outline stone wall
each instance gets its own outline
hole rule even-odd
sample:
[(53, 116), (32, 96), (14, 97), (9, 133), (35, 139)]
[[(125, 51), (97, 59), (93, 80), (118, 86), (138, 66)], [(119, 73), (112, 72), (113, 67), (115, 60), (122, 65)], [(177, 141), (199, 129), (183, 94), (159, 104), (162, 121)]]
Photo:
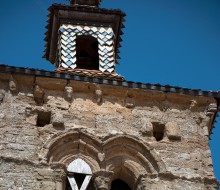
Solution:
[(85, 160), (90, 166), (94, 174), (92, 181), (94, 188), (99, 190), (101, 185), (107, 190), (113, 180), (119, 178), (129, 184), (130, 188), (140, 190), (149, 189), (190, 189), (194, 190), (211, 189), (217, 189), (218, 184), (214, 176), (211, 155), (208, 140), (213, 117), (216, 111), (216, 103), (213, 98), (192, 96), (175, 93), (137, 89), (130, 89), (125, 87), (101, 85), (76, 81), (72, 81), (27, 75), (4, 73), (0, 73), (0, 189), (4, 190), (13, 189), (49, 189), (65, 189), (66, 177), (67, 173), (66, 168), (71, 161), (79, 157)]

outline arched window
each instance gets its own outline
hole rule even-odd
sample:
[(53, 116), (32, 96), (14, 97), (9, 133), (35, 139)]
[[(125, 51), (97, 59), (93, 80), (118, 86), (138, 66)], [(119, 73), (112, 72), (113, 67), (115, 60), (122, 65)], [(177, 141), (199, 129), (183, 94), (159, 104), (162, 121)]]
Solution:
[(68, 168), (67, 169), (67, 173), (68, 171), (67, 177), (66, 190), (85, 190), (88, 188), (90, 181), (92, 177), (92, 172), (90, 167), (84, 160), (80, 159), (77, 159), (75, 160), (69, 164)]
[(128, 185), (128, 184), (123, 181), (119, 179), (117, 179), (113, 181), (111, 185), (111, 190), (131, 190), (131, 189)]
[(98, 47), (98, 43), (97, 39), (91, 36), (87, 35), (81, 35), (76, 37), (76, 59), (77, 68), (83, 69), (94, 70), (99, 70), (99, 60)]

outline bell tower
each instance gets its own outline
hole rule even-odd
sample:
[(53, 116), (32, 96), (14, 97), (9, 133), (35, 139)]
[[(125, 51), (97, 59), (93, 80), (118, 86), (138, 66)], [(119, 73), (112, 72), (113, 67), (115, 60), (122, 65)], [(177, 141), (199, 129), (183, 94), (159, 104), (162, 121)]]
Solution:
[(48, 8), (50, 12), (48, 22), (45, 42), (46, 40), (45, 58), (55, 65), (56, 71), (65, 72), (75, 72), (84, 74), (88, 73), (99, 76), (115, 76), (119, 78), (121, 77), (115, 73), (115, 67), (117, 62), (121, 38), (124, 19), (125, 14), (120, 10), (107, 9), (99, 8), (100, 0), (71, 0), (69, 5), (54, 4)]
[(100, 3), (101, 0), (71, 0), (71, 4), (73, 5), (92, 6), (98, 7)]

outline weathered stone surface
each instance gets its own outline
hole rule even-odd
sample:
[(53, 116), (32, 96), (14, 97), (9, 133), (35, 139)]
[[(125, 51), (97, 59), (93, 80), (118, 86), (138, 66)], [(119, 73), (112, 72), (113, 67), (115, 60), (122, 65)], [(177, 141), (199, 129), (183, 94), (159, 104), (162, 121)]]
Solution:
[[(201, 98), (169, 93), (136, 89), (132, 90), (124, 87), (98, 85), (78, 81), (52, 80), (48, 78), (37, 78), (38, 89), (33, 90), (33, 77), (29, 76), (31, 80), (26, 82), (21, 87), (21, 80), (13, 77), (17, 82), (16, 93), (12, 93), (9, 87), (10, 75), (5, 78), (0, 76), (0, 91), (0, 190), (16, 189), (23, 190), (56, 189), (65, 190), (67, 172), (65, 168), (76, 158), (82, 158), (91, 168), (93, 173), (92, 182), (92, 187), (98, 189), (102, 188), (109, 189), (112, 181), (118, 178), (123, 179), (133, 190), (178, 189), (184, 190), (189, 189), (195, 190), (210, 189), (217, 189), (217, 182), (214, 177), (211, 156), (208, 141), (209, 131), (211, 127), (213, 114), (216, 110), (216, 103), (214, 99), (205, 97)], [(64, 168), (56, 168), (53, 164), (62, 164)], [(66, 83), (71, 90), (65, 89)]]

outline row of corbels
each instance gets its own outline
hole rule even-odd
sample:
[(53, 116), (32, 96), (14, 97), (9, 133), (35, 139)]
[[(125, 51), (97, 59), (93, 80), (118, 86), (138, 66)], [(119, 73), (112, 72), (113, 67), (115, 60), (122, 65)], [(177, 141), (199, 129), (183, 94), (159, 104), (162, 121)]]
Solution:
[[(44, 94), (45, 94), (43, 90), (44, 89), (41, 89), (39, 85), (35, 85), (34, 90), (34, 95), (35, 101), (39, 102), (37, 103), (42, 103), (42, 102), (44, 98)], [(73, 98), (73, 88), (71, 86), (67, 85), (66, 87), (65, 85), (64, 93), (64, 97), (67, 101), (71, 102)], [(96, 101), (99, 106), (102, 102), (102, 97), (103, 95), (102, 90), (98, 89), (95, 90)]]
[[(37, 103), (38, 104), (43, 104), (44, 100), (45, 93), (44, 89), (39, 86), (39, 85), (35, 83), (33, 87), (33, 95), (34, 99)], [(71, 102), (73, 98), (73, 87), (70, 86), (68, 81), (64, 89), (64, 97), (67, 101)], [(98, 84), (96, 87), (95, 94), (95, 98), (98, 105), (101, 105), (103, 101), (103, 92)], [(18, 91), (17, 83), (16, 82), (12, 76), (12, 74), (9, 81), (9, 89), (12, 94), (16, 94)], [(127, 96), (125, 103), (125, 107), (129, 108), (133, 108), (135, 105), (133, 98), (128, 95)], [(5, 95), (4, 91), (0, 91), (0, 103), (2, 103), (5, 96)]]
[[(34, 99), (38, 104), (42, 104), (43, 103), (45, 94), (44, 89), (39, 86), (39, 85), (35, 83), (33, 89), (33, 95)], [(68, 101), (72, 101), (73, 97), (73, 89), (69, 84), (69, 82), (68, 81), (64, 89), (64, 98)], [(9, 81), (9, 89), (12, 94), (14, 94), (19, 91), (18, 90), (16, 81), (13, 79), (12, 74)], [(102, 102), (102, 96), (103, 94), (101, 89), (97, 88), (95, 91), (96, 98), (97, 104), (101, 104)], [(5, 92), (4, 91), (0, 91), (0, 103), (3, 102), (4, 96), (5, 96)]]

